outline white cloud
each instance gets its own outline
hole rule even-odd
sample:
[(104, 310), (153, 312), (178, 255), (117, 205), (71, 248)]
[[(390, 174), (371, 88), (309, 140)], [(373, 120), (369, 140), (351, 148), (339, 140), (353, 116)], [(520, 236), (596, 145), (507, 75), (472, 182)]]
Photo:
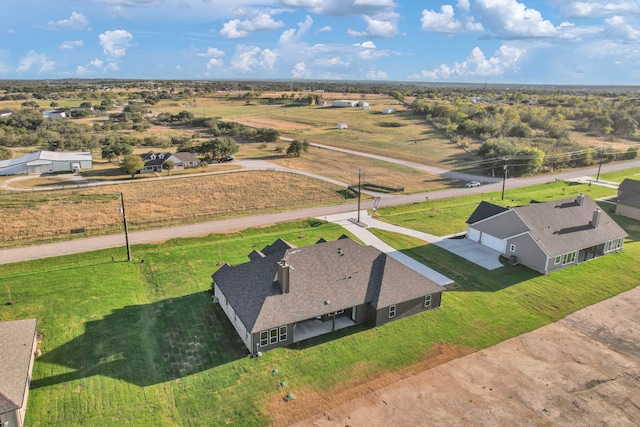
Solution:
[(432, 10), (423, 10), (422, 13), (421, 24), (422, 22), (421, 31), (439, 33), (450, 35), (456, 35), (465, 31), (470, 32), (482, 32), (484, 29), (482, 24), (475, 22), (473, 17), (468, 16), (466, 13), (469, 9), (469, 4), (467, 0), (460, 0), (457, 7), (464, 12), (459, 19), (455, 19), (455, 12), (453, 6), (449, 5), (442, 5), (439, 13)]
[(385, 71), (370, 69), (367, 74), (367, 78), (371, 80), (380, 80), (387, 79), (388, 75)]
[(375, 43), (371, 41), (365, 41), (367, 42), (360, 43), (356, 43), (352, 46), (361, 47), (363, 47), (369, 49), (375, 49), (376, 47)]
[(231, 61), (231, 68), (236, 71), (243, 73), (250, 73), (262, 70), (271, 70), (274, 66), (277, 57), (277, 53), (269, 49), (265, 49), (263, 50), (255, 46), (238, 45)]
[(625, 18), (621, 16), (615, 16), (606, 19), (605, 23), (613, 34), (626, 41), (636, 41), (640, 40), (640, 31), (626, 22)]
[(38, 73), (43, 73), (52, 70), (55, 64), (55, 62), (48, 59), (45, 54), (39, 54), (33, 50), (30, 50), (22, 59), (21, 57), (20, 63), (17, 69), (18, 72), (26, 72), (32, 69), (38, 68)]
[(331, 32), (333, 28), (327, 25), (315, 31), (315, 35), (316, 34), (327, 32)]
[(94, 71), (103, 71), (104, 69), (104, 64), (102, 60), (98, 59), (94, 59), (94, 60), (88, 63), (87, 65), (83, 66), (78, 66), (76, 69), (76, 73), (86, 75), (84, 74), (89, 74), (93, 72)]
[(84, 43), (83, 40), (75, 40), (71, 41), (64, 41), (59, 47), (60, 49), (67, 50), (71, 50), (77, 47), (82, 47)]
[(349, 35), (355, 37), (364, 37), (387, 38), (391, 38), (398, 34), (397, 23), (397, 18), (396, 17), (389, 19), (377, 19), (367, 16), (363, 16), (368, 28), (364, 31), (356, 31), (351, 29), (347, 30)]
[(294, 66), (291, 71), (291, 76), (294, 78), (306, 78), (310, 77), (310, 73), (309, 70), (307, 70), (305, 62), (299, 62), (294, 65)]
[(305, 21), (298, 23), (298, 30), (294, 29), (289, 29), (283, 32), (279, 40), (279, 44), (288, 44), (299, 41), (305, 33), (309, 31), (313, 23), (313, 19), (307, 14)]
[(131, 46), (130, 42), (132, 41), (133, 37), (130, 33), (125, 30), (115, 30), (113, 31), (106, 31), (102, 34), (99, 35), (100, 44), (103, 48), (104, 54), (110, 57), (121, 57), (125, 55), (127, 48)]
[(326, 68), (333, 67), (348, 67), (350, 62), (344, 60), (339, 57), (332, 57), (330, 58), (319, 58), (314, 61), (314, 65)]
[(83, 14), (74, 11), (69, 18), (56, 21), (49, 21), (47, 25), (47, 29), (54, 30), (70, 29), (81, 30), (90, 30), (89, 24), (86, 18)]
[(584, 0), (580, 1), (568, 0), (558, 2), (564, 16), (572, 18), (594, 18), (611, 16), (616, 15), (627, 15), (640, 14), (640, 3), (636, 0), (611, 0), (607, 1), (597, 0)]
[(456, 62), (452, 67), (444, 63), (434, 70), (424, 70), (417, 74), (408, 75), (409, 79), (419, 79), (423, 78), (432, 79), (444, 79), (460, 77), (485, 77), (502, 75), (506, 71), (510, 69), (517, 70), (518, 62), (526, 51), (523, 49), (512, 46), (503, 45), (495, 52), (493, 57), (487, 58), (479, 47), (475, 47), (465, 61), (460, 63)]
[(206, 66), (207, 70), (211, 70), (216, 68), (220, 68), (224, 66), (224, 61), (218, 58), (210, 58)]
[(474, 4), (474, 10), (485, 28), (495, 37), (507, 39), (526, 38), (533, 38), (554, 37), (558, 35), (558, 30), (549, 20), (545, 20), (538, 10), (526, 7), (523, 3), (520, 3), (516, 0), (477, 0)]
[(246, 20), (234, 19), (224, 23), (220, 33), (223, 37), (231, 39), (244, 38), (248, 37), (252, 32), (266, 30), (272, 30), (280, 28), (284, 26), (283, 21), (275, 21), (270, 14), (266, 12), (262, 12)]
[(206, 53), (199, 53), (196, 55), (200, 57), (219, 58), (225, 56), (225, 52), (216, 48), (209, 47)]
[(455, 20), (454, 15), (455, 15), (453, 7), (450, 5), (442, 5), (439, 13), (429, 10), (423, 10), (421, 21), (422, 25), (421, 27), (422, 31), (427, 31), (439, 33), (452, 34), (459, 33), (462, 28), (462, 25), (460, 21)]
[(373, 15), (394, 9), (396, 5), (393, 0), (281, 0), (278, 2), (284, 6), (299, 9), (306, 9), (316, 14), (332, 16), (346, 16)]

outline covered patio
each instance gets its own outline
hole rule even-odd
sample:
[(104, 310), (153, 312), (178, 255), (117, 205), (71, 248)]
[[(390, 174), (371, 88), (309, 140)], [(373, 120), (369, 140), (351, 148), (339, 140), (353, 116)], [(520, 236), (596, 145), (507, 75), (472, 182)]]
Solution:
[[(293, 334), (293, 341), (294, 343), (332, 332), (333, 324), (333, 320), (327, 320), (323, 321), (319, 319), (310, 319), (298, 323), (294, 325)], [(335, 317), (335, 330), (346, 328), (355, 325), (355, 322), (347, 316)]]

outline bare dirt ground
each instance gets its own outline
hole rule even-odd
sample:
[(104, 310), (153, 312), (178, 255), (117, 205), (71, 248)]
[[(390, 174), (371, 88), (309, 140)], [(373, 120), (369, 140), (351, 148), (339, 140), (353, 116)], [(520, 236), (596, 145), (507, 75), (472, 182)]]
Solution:
[(375, 426), (386, 425), (405, 426), (428, 425), (540, 426), (545, 425), (640, 426), (640, 286), (627, 292), (572, 314), (560, 321), (478, 352), (448, 362), (437, 367), (412, 374), (393, 384), (377, 389), (359, 398), (324, 411), (294, 425), (299, 426)]

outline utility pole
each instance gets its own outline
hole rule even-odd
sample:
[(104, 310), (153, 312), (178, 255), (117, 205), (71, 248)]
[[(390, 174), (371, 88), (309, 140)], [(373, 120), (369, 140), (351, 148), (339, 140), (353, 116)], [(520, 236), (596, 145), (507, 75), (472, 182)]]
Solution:
[(506, 164), (508, 159), (505, 158), (505, 164), (503, 167), (503, 176), (502, 195), (502, 200), (504, 200), (505, 190), (506, 180), (508, 172), (508, 165)]
[(603, 161), (604, 153), (604, 146), (602, 146), (600, 154), (600, 159), (599, 166), (597, 174), (596, 182), (599, 182), (599, 176), (600, 174)]
[(124, 199), (122, 191), (120, 194), (121, 204), (121, 209), (123, 217), (124, 228), (126, 245), (127, 253), (127, 261), (131, 261), (131, 254), (129, 241), (128, 232), (127, 220), (126, 217)]
[(362, 190), (361, 177), (361, 171), (359, 168), (358, 173), (358, 198), (357, 219), (358, 225), (360, 222), (360, 215), (361, 195)]

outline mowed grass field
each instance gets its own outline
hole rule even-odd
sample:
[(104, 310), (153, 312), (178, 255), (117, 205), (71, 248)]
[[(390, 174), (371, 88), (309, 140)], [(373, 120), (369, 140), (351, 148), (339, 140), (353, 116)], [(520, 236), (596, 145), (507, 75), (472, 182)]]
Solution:
[(320, 205), (333, 204), (345, 202), (343, 190), (339, 187), (322, 181), (295, 174), (272, 171), (239, 171), (234, 173), (136, 182), (68, 190), (26, 192), (0, 190), (0, 207), (3, 213), (3, 220), (0, 224), (0, 244), (8, 245), (14, 243), (68, 237), (71, 229), (85, 228), (85, 235), (117, 233), (122, 231), (122, 216), (119, 211), (121, 203), (118, 195), (124, 194), (128, 224), (131, 231), (237, 216), (266, 213)]
[[(0, 266), (0, 280), (16, 304), (0, 306), (0, 321), (38, 317), (43, 354), (35, 364), (26, 425), (45, 426), (56, 424), (85, 426), (118, 425), (283, 425), (354, 397), (359, 393), (461, 355), (487, 347), (559, 319), (576, 310), (640, 285), (640, 229), (637, 222), (614, 216), (629, 233), (623, 251), (544, 276), (516, 264), (489, 272), (441, 249), (410, 237), (372, 230), (391, 245), (457, 281), (443, 296), (442, 308), (387, 324), (379, 328), (356, 327), (265, 353), (261, 358), (251, 359), (219, 307), (211, 303), (210, 276), (222, 262), (246, 263), (248, 253), (281, 237), (298, 246), (312, 244), (321, 237), (332, 241), (345, 232), (337, 225), (303, 221), (237, 233), (168, 241), (161, 244), (133, 246), (134, 258), (146, 261), (125, 263), (123, 248)], [(465, 218), (475, 206), (454, 198), (441, 206)], [(561, 198), (562, 188), (550, 187), (533, 188), (537, 198)], [(287, 392), (296, 396), (290, 403), (282, 401)], [(520, 189), (517, 197), (527, 198), (527, 190)], [(402, 215), (397, 212), (393, 220), (402, 223)], [(411, 205), (420, 208), (431, 203)], [(452, 222), (465, 223), (455, 217)]]

